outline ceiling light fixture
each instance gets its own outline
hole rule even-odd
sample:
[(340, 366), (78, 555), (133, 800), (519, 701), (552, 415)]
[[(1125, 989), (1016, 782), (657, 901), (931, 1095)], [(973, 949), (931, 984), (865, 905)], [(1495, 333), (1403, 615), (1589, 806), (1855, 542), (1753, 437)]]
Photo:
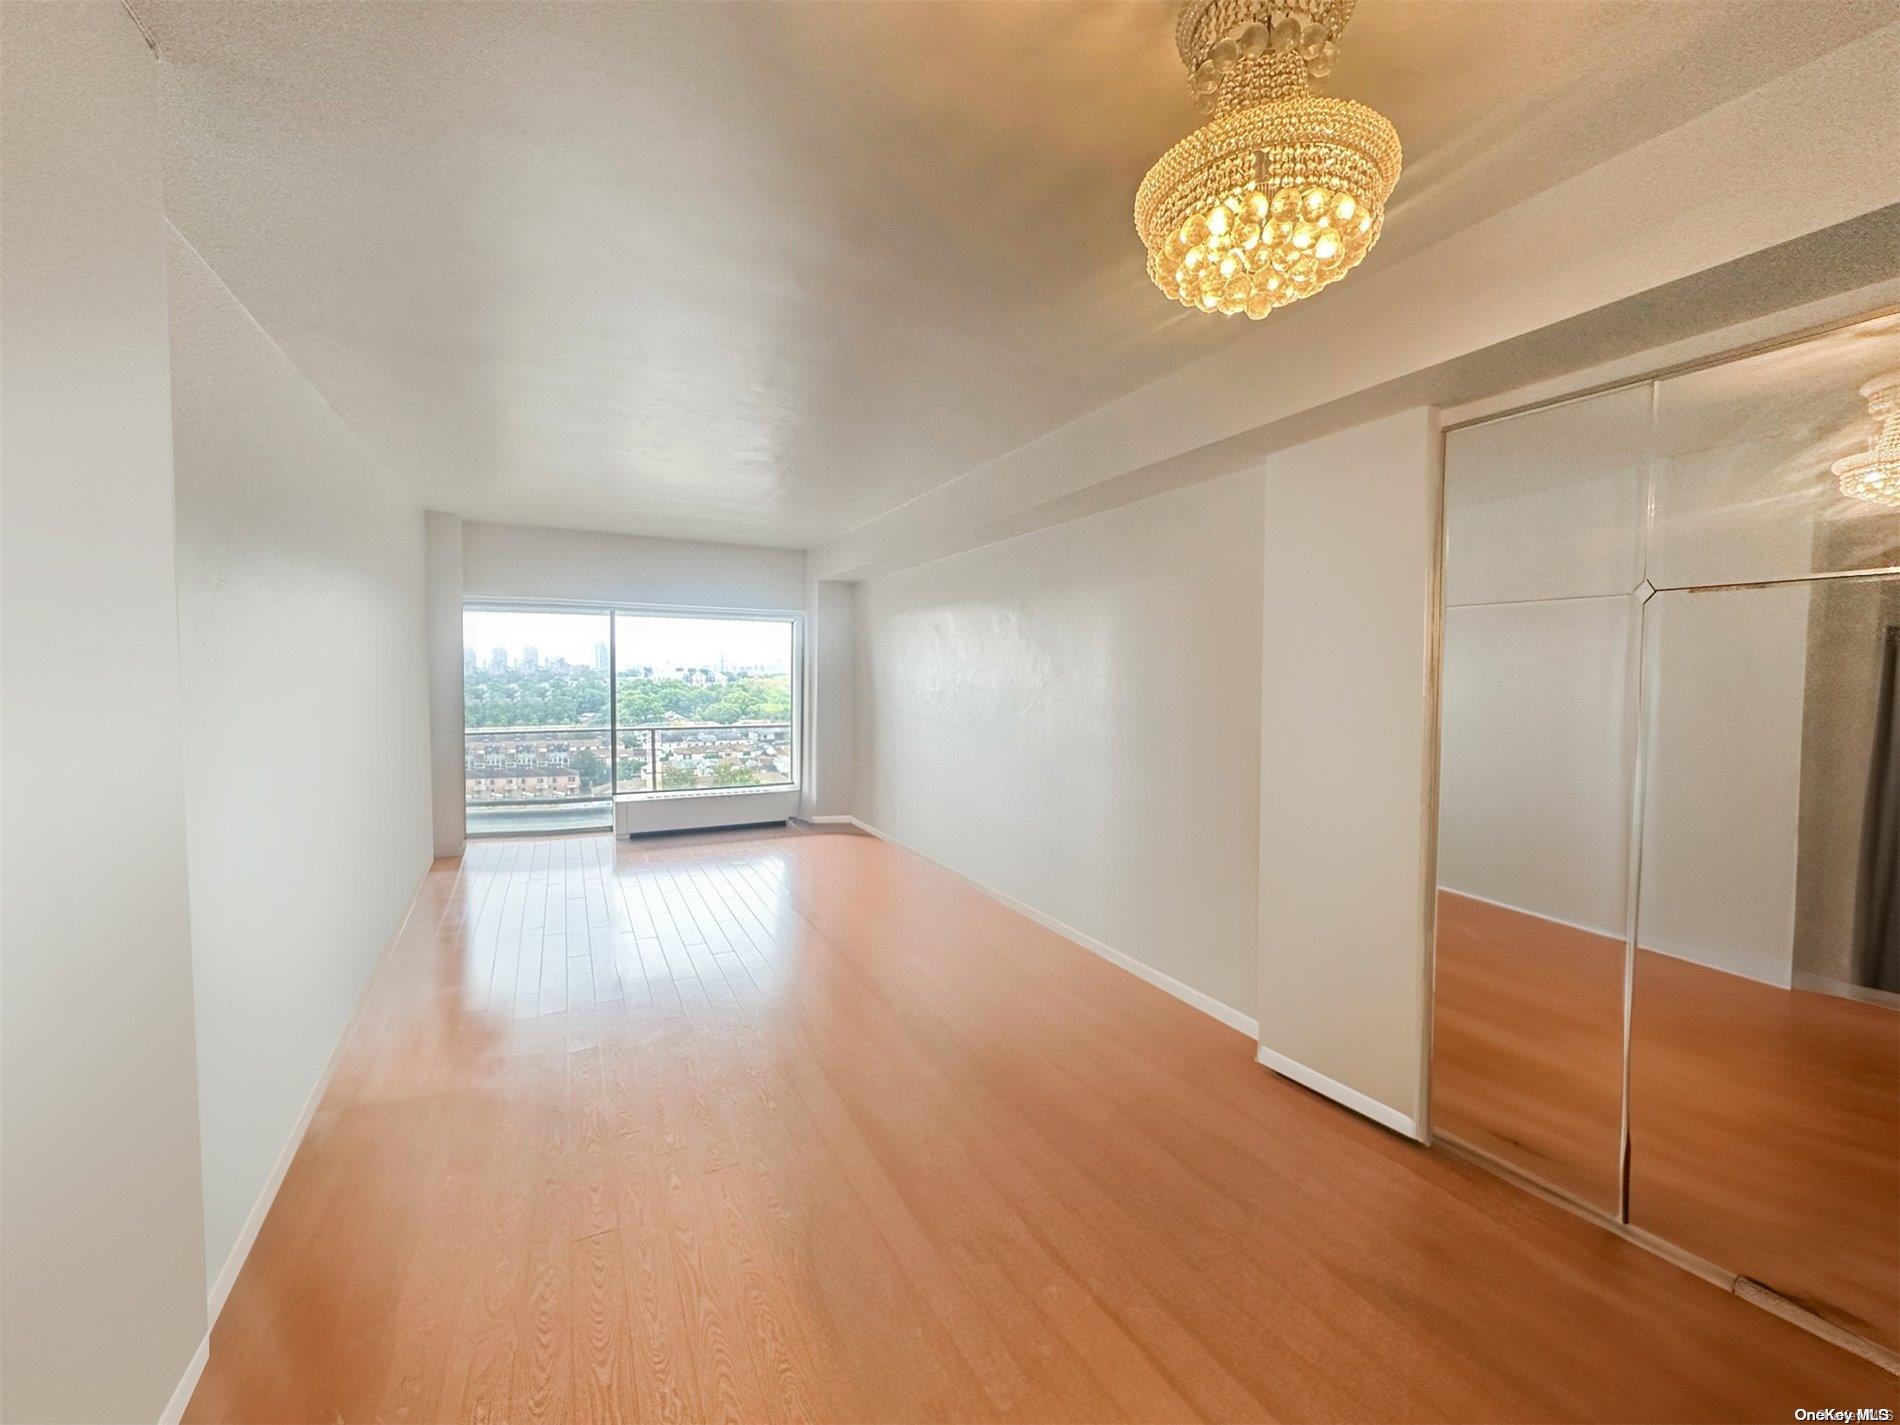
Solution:
[(1868, 449), (1834, 462), (1832, 467), (1842, 495), (1883, 505), (1900, 506), (1900, 370), (1874, 379), (1860, 389), (1860, 395), (1866, 400), (1870, 416), (1881, 422), (1880, 429), (1870, 441)]
[(1213, 119), (1165, 153), (1147, 174), (1136, 195), (1135, 224), (1148, 253), (1148, 273), (1165, 294), (1194, 309), (1261, 318), (1274, 308), (1320, 291), (1355, 267), (1380, 236), (1386, 202), (1401, 172), (1401, 148), (1393, 125), (1377, 112), (1358, 102), (1312, 95), (1308, 78), (1326, 76), (1355, 0), (1184, 0), (1176, 29), (1177, 48), (1191, 75), (1190, 87)]

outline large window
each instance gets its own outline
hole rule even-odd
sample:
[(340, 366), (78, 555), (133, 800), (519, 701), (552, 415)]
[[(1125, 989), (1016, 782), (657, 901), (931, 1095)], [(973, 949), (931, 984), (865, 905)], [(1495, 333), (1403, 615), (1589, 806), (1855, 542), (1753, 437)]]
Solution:
[(791, 784), (793, 780), (792, 693), (792, 624), (787, 620), (686, 617), (617, 613), (614, 617), (618, 777), (621, 792), (665, 792)]
[(614, 795), (663, 796), (794, 785), (794, 634), (790, 619), (513, 609), (481, 606), (464, 610), (465, 776), (470, 833), (606, 828), (611, 825)]

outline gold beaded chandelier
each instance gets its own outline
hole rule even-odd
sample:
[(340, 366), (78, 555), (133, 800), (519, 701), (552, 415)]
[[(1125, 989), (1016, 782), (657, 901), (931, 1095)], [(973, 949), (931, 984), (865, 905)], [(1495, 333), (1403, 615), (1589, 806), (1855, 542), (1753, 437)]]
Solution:
[(1355, 0), (1184, 0), (1177, 25), (1177, 48), (1191, 76), (1190, 86), (1212, 120), (1163, 154), (1140, 185), (1135, 202), (1135, 228), (1147, 249), (1149, 275), (1165, 294), (1194, 309), (1261, 318), (1277, 307), (1315, 293), (1352, 270), (1376, 241), (1402, 163), (1398, 136), (1386, 118), (1358, 102), (1312, 95), (1308, 78), (1326, 76)]
[(1866, 450), (1836, 461), (1832, 467), (1842, 495), (1884, 505), (1900, 506), (1900, 370), (1875, 379), (1861, 388), (1860, 393), (1867, 402), (1869, 414), (1882, 424)]

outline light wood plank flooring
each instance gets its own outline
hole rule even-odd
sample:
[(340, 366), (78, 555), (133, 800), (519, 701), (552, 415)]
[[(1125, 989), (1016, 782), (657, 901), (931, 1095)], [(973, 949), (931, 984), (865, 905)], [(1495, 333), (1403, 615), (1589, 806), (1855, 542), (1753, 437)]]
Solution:
[(1653, 1420), (1788, 1420), (1796, 1407), (1892, 1404), (1893, 1378), (1479, 1169), (1408, 1143), (1255, 1066), (1250, 1041), (891, 846), (862, 836), (782, 833), (631, 844), (600, 836), (481, 844), (433, 869), (213, 1334), (211, 1360), (186, 1418), (196, 1421)]

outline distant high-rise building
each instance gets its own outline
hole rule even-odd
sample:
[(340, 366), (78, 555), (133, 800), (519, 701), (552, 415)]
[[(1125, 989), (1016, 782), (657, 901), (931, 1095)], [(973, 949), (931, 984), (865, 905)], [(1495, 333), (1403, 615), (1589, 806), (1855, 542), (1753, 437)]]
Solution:
[(596, 643), (594, 654), (594, 666), (596, 670), (604, 672), (609, 669), (610, 661), (610, 651), (609, 646), (605, 641)]
[(490, 671), (498, 673), (506, 671), (509, 665), (508, 655), (505, 649), (501, 647), (494, 647), (491, 652), (489, 662)]
[(465, 673), (475, 672), (478, 664), (478, 657), (476, 651), (471, 647), (465, 646), (463, 665)]
[(521, 666), (527, 670), (534, 670), (540, 667), (540, 658), (538, 648), (530, 645), (524, 647), (522, 651)]

